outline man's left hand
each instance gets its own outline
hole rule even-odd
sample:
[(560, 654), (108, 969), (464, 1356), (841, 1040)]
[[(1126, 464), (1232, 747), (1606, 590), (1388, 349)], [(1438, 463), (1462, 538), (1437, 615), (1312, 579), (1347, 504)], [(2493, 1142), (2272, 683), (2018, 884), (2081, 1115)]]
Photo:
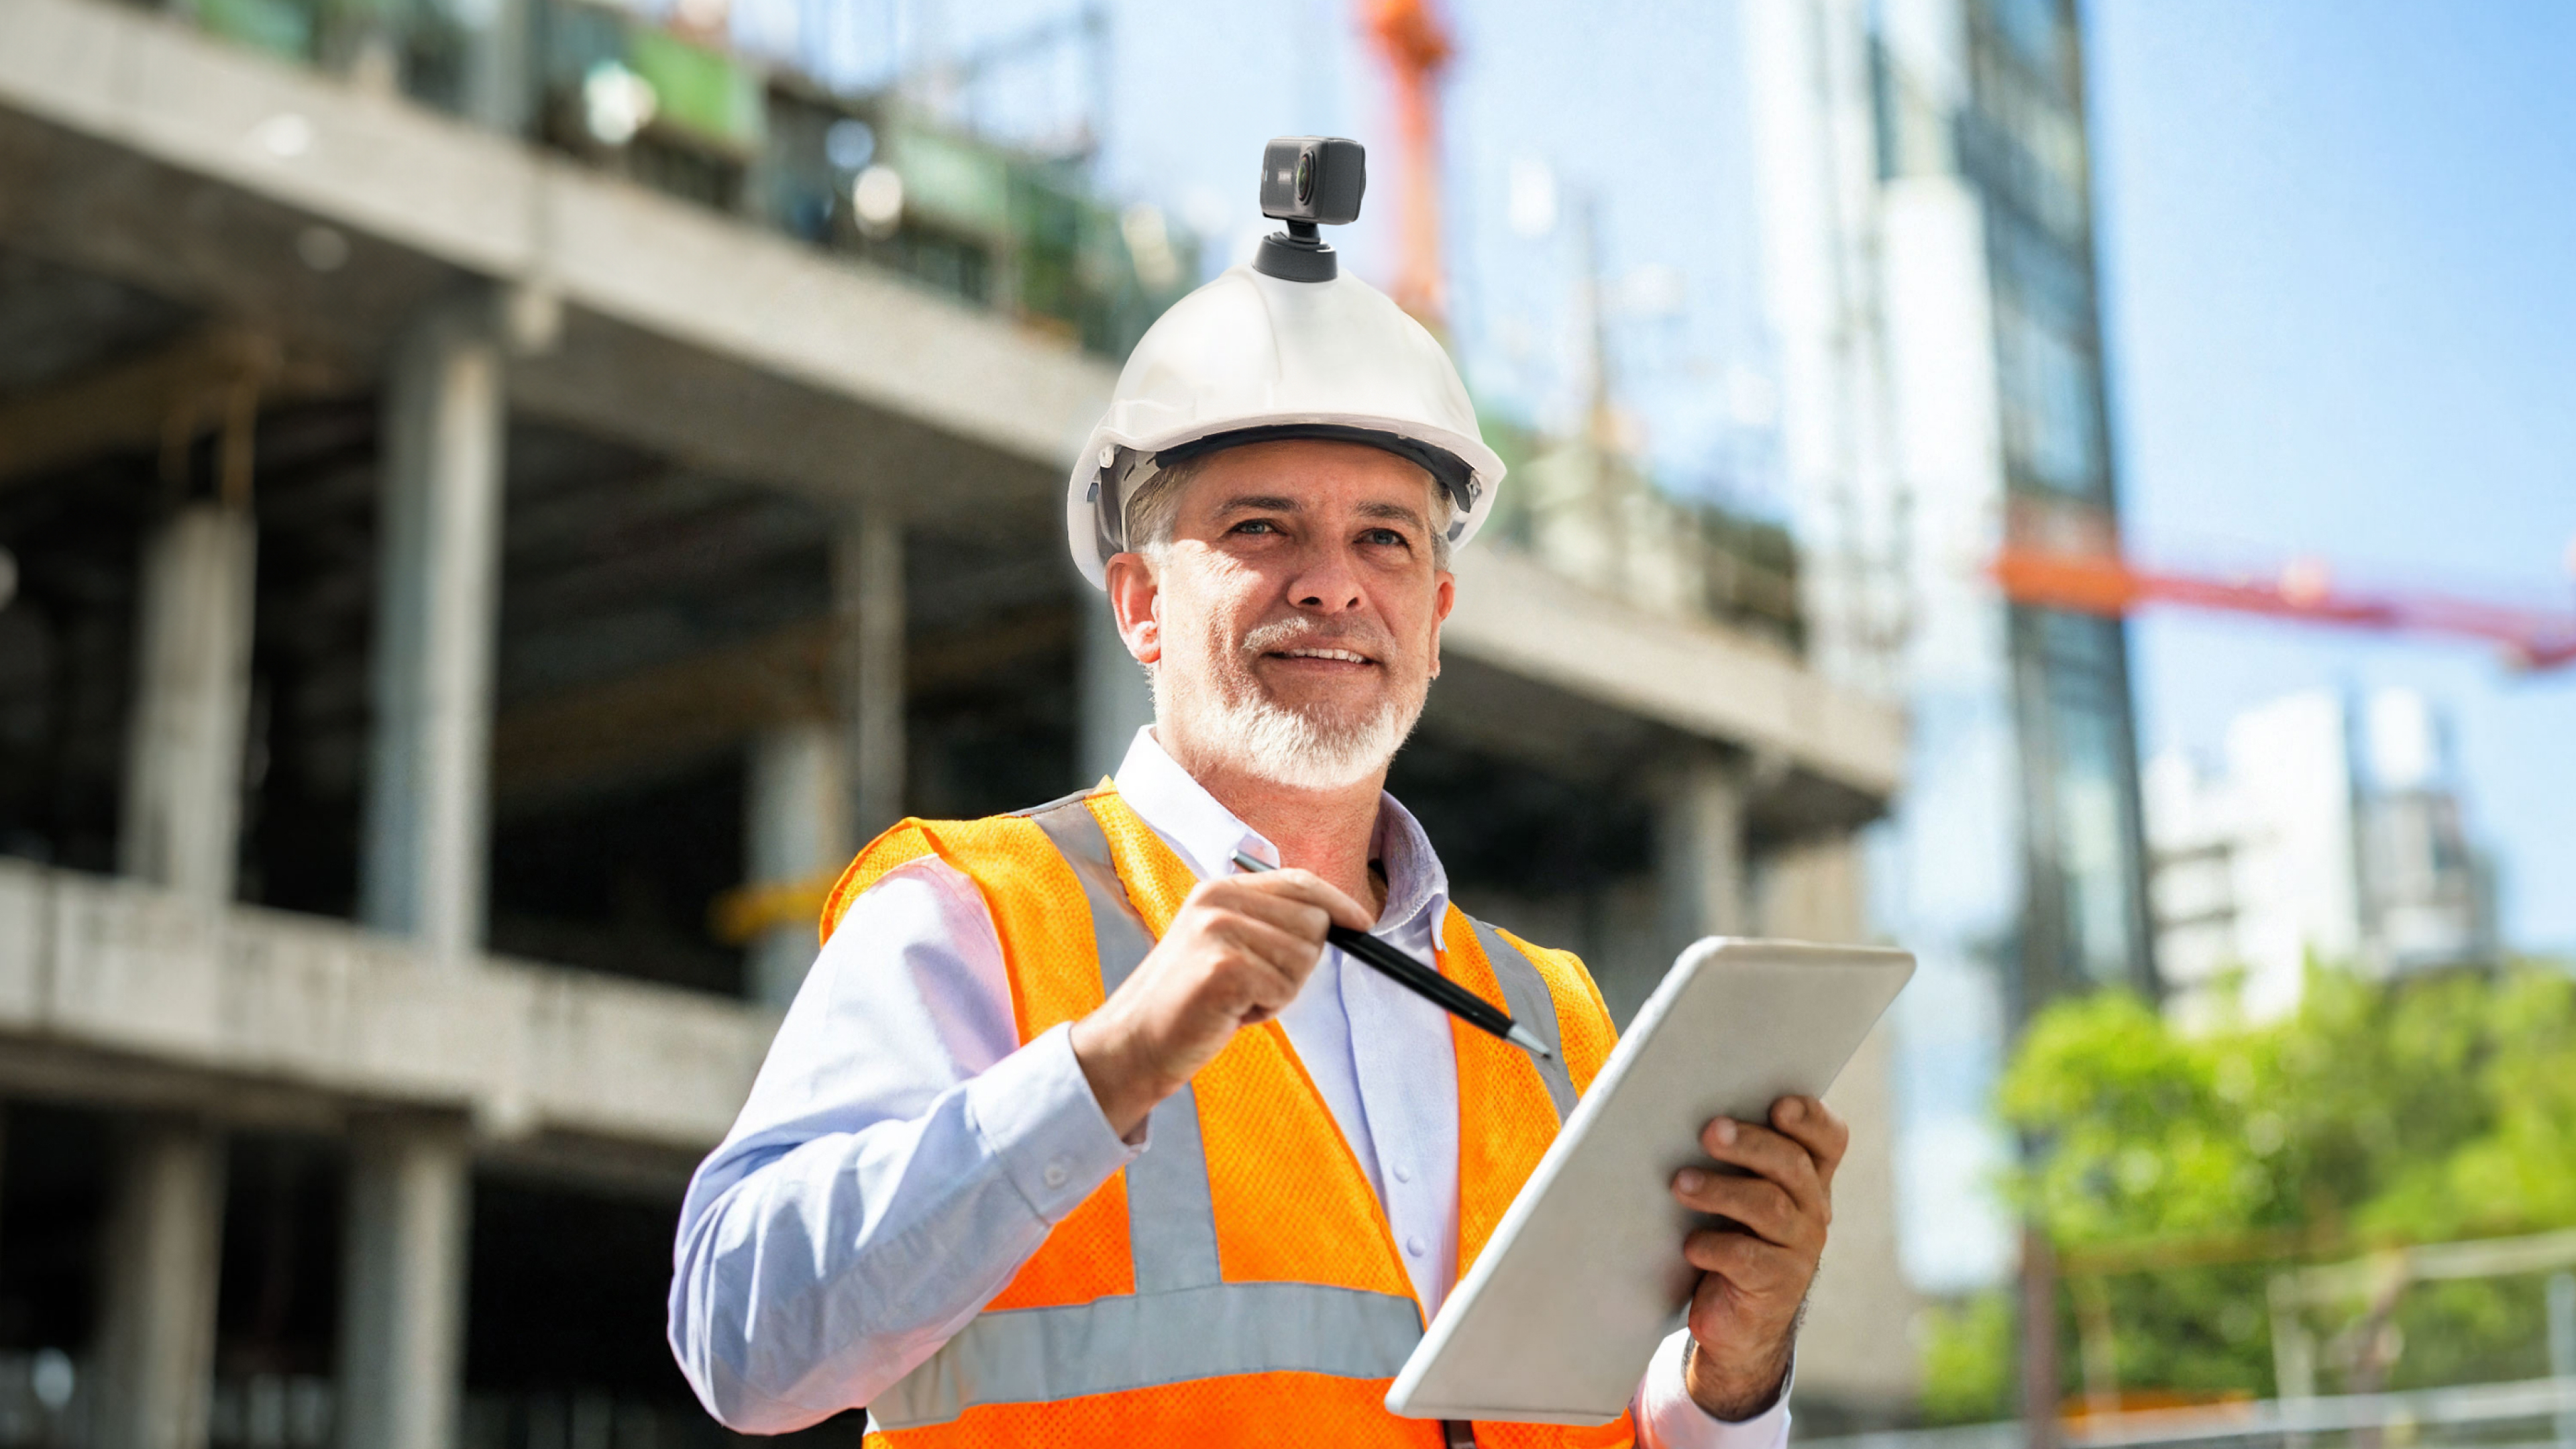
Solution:
[(1773, 1104), (1768, 1127), (1721, 1118), (1707, 1125), (1699, 1144), (1713, 1161), (1744, 1170), (1744, 1176), (1686, 1168), (1674, 1177), (1673, 1194), (1684, 1206), (1739, 1224), (1694, 1232), (1684, 1243), (1684, 1257), (1703, 1273), (1689, 1309), (1688, 1326), (1695, 1344), (1685, 1361), (1685, 1385), (1700, 1407), (1720, 1419), (1740, 1422), (1768, 1409), (1784, 1389), (1803, 1303), (1819, 1262), (1831, 1220), (1831, 1183), (1850, 1141), (1848, 1125), (1812, 1097), (1784, 1097)]

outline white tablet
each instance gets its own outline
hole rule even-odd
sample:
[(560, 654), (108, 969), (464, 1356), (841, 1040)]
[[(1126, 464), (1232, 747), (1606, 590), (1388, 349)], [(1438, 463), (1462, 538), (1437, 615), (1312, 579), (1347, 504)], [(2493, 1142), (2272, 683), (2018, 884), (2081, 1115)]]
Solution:
[(1412, 1418), (1599, 1425), (1623, 1413), (1657, 1344), (1678, 1326), (1698, 1275), (1681, 1257), (1681, 1243), (1703, 1220), (1673, 1200), (1669, 1180), (1681, 1167), (1706, 1160), (1695, 1144), (1704, 1124), (1721, 1115), (1759, 1122), (1781, 1095), (1822, 1095), (1915, 969), (1912, 955), (1902, 951), (1712, 937), (1686, 950), (1625, 1033), (1465, 1278), (1452, 1292), (1387, 1394), (1388, 1410)]

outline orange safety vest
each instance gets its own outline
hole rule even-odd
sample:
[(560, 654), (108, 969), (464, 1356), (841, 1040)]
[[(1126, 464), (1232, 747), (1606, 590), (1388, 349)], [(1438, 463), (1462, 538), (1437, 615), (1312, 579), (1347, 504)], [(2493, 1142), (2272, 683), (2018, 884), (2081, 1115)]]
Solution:
[[(1395, 1417), (1382, 1404), (1390, 1383), (1423, 1333), (1424, 1321), (1379, 1200), (1277, 1020), (1243, 1030), (1189, 1085), (1152, 1111), (1149, 1149), (1070, 1212), (973, 1321), (870, 1405), (869, 1447), (1208, 1444), (1438, 1446), (1463, 1442), (1471, 1427)], [(932, 853), (979, 884), (1001, 942), (1021, 1042), (1091, 1012), (1142, 960), (1196, 882), (1190, 871), (1107, 784), (1023, 814), (965, 822), (904, 821), (864, 848), (827, 898), (821, 928), (826, 939), (857, 896), (893, 867)], [(1462, 1278), (1615, 1040), (1598, 992), (1575, 956), (1529, 946), (1451, 908), (1437, 965), (1445, 975), (1505, 1007), (1558, 1050), (1549, 1063), (1453, 1021), (1460, 1119), (1458, 1272)], [(1634, 1440), (1627, 1415), (1597, 1428), (1473, 1424), (1473, 1442), (1487, 1446), (1613, 1446)]]

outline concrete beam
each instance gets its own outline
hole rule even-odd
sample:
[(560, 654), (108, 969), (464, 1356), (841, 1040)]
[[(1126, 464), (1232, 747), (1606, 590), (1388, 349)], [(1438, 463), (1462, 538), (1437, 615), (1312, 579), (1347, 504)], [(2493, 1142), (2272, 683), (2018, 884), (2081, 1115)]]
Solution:
[(99, 1443), (106, 1449), (200, 1449), (207, 1443), (213, 1376), (224, 1185), (224, 1145), (221, 1136), (201, 1122), (178, 1118), (149, 1118), (126, 1124), (119, 1141), (102, 1262), (105, 1270), (100, 1332)]
[(235, 906), (209, 926), (205, 910), (168, 892), (114, 879), (0, 861), (0, 1077), (15, 1091), (70, 1094), (232, 1113), (236, 1104), (275, 1121), (309, 1110), (317, 1124), (365, 1107), (398, 1107), (459, 1114), (495, 1143), (555, 1134), (683, 1157), (712, 1147), (729, 1125), (775, 1029), (775, 1014), (701, 992), (480, 956), (436, 966), (406, 942), (321, 918)]
[(199, 35), (182, 25), (91, 0), (17, 0), (0, 10), (0, 104), (480, 275), (550, 292), (570, 304), (1050, 468), (1064, 465), (1105, 403), (1115, 370), (1070, 345), (981, 310), (541, 153), (519, 143)]
[[(898, 498), (912, 527), (953, 527), (988, 536), (998, 522), (1036, 537), (1060, 525), (1059, 466), (943, 431), (927, 420), (890, 410), (811, 381), (779, 375), (625, 321), (573, 307), (553, 348), (519, 360), (510, 373), (513, 410), (645, 450), (704, 473), (774, 482), (835, 510), (872, 498)], [(940, 486), (924, 489), (918, 480), (934, 477)]]
[(1903, 717), (1892, 708), (1833, 686), (1806, 669), (1797, 658), (1717, 626), (1650, 616), (1598, 596), (1506, 548), (1482, 547), (1462, 551), (1456, 562), (1459, 602), (1443, 630), (1443, 648), (1622, 709), (1698, 738), (1781, 759), (1797, 768), (1883, 801), (1899, 784), (1904, 756)]
[[(356, 383), (375, 372), (385, 347), (423, 302), (457, 283), (455, 270), (379, 238), (323, 223), (294, 208), (135, 152), (111, 140), (66, 129), (0, 104), (0, 241), (13, 250), (177, 303), (210, 319), (250, 319), (282, 345), (288, 370), (281, 387), (308, 368)], [(337, 264), (320, 269), (304, 259), (309, 253)]]
[(169, 449), (261, 405), (326, 395), (339, 389), (338, 377), (310, 362), (290, 366), (275, 339), (240, 328), (216, 327), (193, 333), (156, 351), (0, 404), (0, 485), (105, 452)]
[[(609, 786), (743, 745), (771, 724), (831, 714), (836, 624), (819, 618), (732, 646), (694, 655), (605, 682), (544, 695), (510, 708), (496, 720), (493, 746), (495, 799), (504, 813), (539, 808), (566, 796)], [(916, 696), (974, 681), (1066, 646), (1073, 621), (1059, 608), (1016, 610), (976, 626), (928, 633), (905, 652), (905, 691)]]

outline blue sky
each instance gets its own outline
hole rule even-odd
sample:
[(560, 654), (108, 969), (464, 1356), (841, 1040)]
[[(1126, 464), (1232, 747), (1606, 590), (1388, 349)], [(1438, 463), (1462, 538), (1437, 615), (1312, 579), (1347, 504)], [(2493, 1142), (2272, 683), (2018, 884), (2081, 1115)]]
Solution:
[[(2576, 607), (2576, 274), (2576, 6), (2537, 0), (2438, 5), (2380, 0), (2092, 0), (2089, 10), (2098, 214), (2127, 514), (2135, 547), (2179, 561), (2324, 556), (2350, 575)], [(2451, 711), (2472, 823), (2501, 858), (2507, 940), (2576, 954), (2576, 668), (2517, 679), (2473, 645), (2408, 643), (2231, 618), (2166, 614), (2143, 619), (2132, 636), (2144, 744), (2213, 751), (2234, 712), (2298, 687), (2395, 683), (2420, 687)]]

